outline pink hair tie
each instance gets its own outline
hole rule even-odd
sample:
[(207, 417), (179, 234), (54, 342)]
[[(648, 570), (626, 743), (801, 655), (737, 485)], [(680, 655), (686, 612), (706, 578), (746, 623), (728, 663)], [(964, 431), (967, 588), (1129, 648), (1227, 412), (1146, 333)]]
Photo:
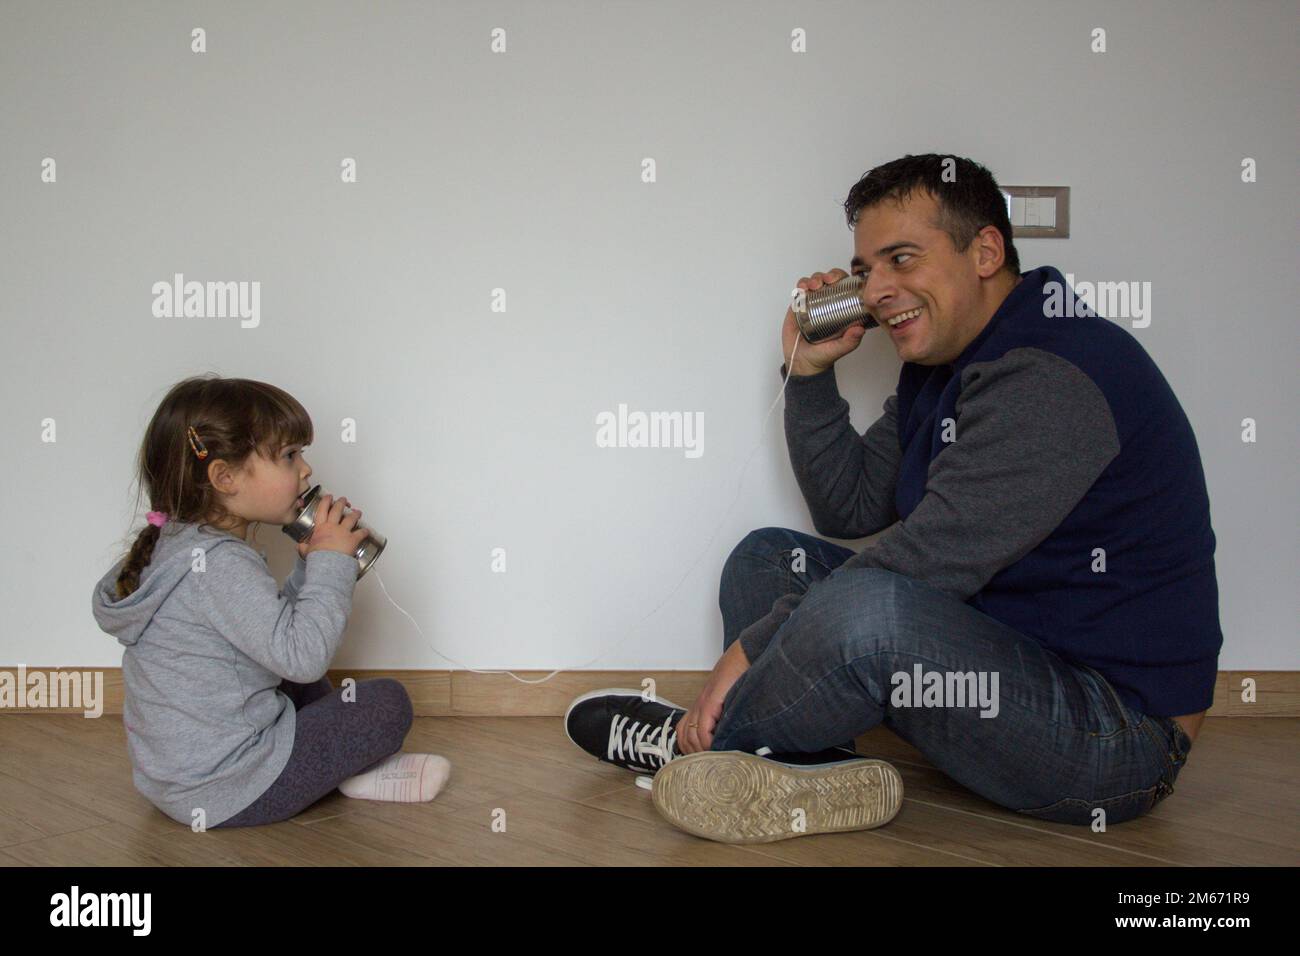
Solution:
[(147, 515), (147, 522), (159, 528), (169, 520), (169, 516), (166, 512), (150, 511)]

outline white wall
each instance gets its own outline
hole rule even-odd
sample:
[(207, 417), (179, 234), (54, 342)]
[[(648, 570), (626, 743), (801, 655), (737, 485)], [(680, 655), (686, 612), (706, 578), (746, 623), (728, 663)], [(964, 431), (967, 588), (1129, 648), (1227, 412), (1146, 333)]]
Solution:
[[(0, 554), (0, 664), (114, 666), (122, 649), (90, 617), (90, 590), (132, 528), (131, 470), (144, 425), (170, 383), (203, 370), (276, 382), (305, 403), (319, 430), (309, 457), (327, 488), (348, 495), (391, 543), (378, 568), (389, 590), (444, 652), (472, 666), (553, 667), (708, 668), (721, 648), (718, 577), (727, 552), (750, 529), (770, 524), (813, 530), (789, 467), (777, 409), (731, 513), (742, 466), (780, 384), (778, 327), (794, 280), (852, 256), (840, 203), (864, 170), (909, 152), (953, 152), (985, 163), (1003, 183), (1072, 186), (1071, 239), (1019, 241), (1024, 270), (1049, 262), (1079, 278), (1152, 282), (1152, 325), (1134, 332), (1167, 375), (1195, 427), (1210, 485), (1227, 668), (1296, 668), (1296, 479), (1296, 3), (752, 3), (382, 4), (89, 4), (7, 3), (0, 18), (0, 307), (3, 311), (3, 486), (9, 544)], [(369, 576), (360, 583), (340, 666), (444, 667)], [(261, 281), (261, 326), (242, 330), (237, 319), (154, 319), (150, 286), (177, 271), (192, 279)], [(704, 413), (704, 451), (596, 448), (595, 414), (619, 406)], [(875, 418), (898, 373), (893, 347), (876, 335), (840, 364), (839, 379), (860, 431)], [(273, 527), (258, 533), (279, 573), (290, 567), (290, 542)], [(361, 182), (340, 184), (339, 161), (357, 157)], [(356, 446), (337, 440), (342, 417), (359, 421)], [(38, 180), (43, 157), (58, 160), (57, 186)], [(508, 53), (489, 53), (490, 30), (507, 29)], [(1240, 182), (1242, 157), (1258, 160), (1259, 183)], [(207, 29), (208, 53), (189, 52), (192, 27)], [(1109, 52), (1090, 53), (1090, 30), (1105, 27)], [(509, 572), (492, 574), (488, 555), (505, 546)], [(492, 288), (507, 289), (508, 313), (489, 311)], [(658, 183), (639, 181), (644, 156), (658, 161)], [(789, 52), (792, 29), (808, 31), (808, 53)], [(1257, 419), (1259, 442), (1242, 444), (1240, 421)], [(45, 417), (57, 420), (57, 444), (40, 442)], [(695, 564), (675, 596), (645, 620)]]

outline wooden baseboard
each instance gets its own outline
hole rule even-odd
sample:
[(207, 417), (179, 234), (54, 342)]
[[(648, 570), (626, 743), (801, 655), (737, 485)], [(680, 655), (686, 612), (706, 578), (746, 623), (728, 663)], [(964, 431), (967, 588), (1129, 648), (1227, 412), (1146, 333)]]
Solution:
[[(582, 693), (612, 687), (646, 690), (645, 681), (654, 681), (653, 692), (660, 698), (685, 706), (692, 704), (709, 676), (707, 671), (565, 671), (542, 683), (522, 683), (505, 674), (481, 674), (467, 671), (336, 669), (327, 674), (336, 687), (345, 679), (362, 680), (385, 677), (398, 679), (410, 694), (416, 716), (561, 716), (572, 699)], [(1300, 717), (1300, 671), (1220, 671), (1217, 677), (1211, 716)], [(0, 714), (84, 713), (85, 707), (16, 706), (20, 674), (31, 688), (34, 674), (48, 687), (67, 675), (102, 675), (101, 705), (103, 714), (121, 714), (124, 690), (120, 668), (68, 668), (0, 666)], [(548, 671), (520, 671), (518, 677), (538, 682)], [(1253, 681), (1254, 701), (1243, 700), (1247, 681)]]

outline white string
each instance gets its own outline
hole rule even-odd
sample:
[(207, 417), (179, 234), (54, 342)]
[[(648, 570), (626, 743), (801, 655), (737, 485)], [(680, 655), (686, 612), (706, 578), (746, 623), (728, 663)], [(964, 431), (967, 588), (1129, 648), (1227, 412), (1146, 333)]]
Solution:
[(735, 497), (695, 561), (665, 598), (644, 617), (630, 628), (627, 636), (600, 655), (584, 663), (554, 670), (544, 677), (536, 679), (523, 678), (508, 670), (489, 670), (477, 669), (458, 661), (442, 652), (430, 641), (414, 618), (392, 598), (376, 568), (374, 574), (389, 602), (410, 620), (428, 646), (440, 657), (470, 672), (481, 674), (506, 674), (523, 684), (540, 684), (565, 671), (583, 669), (622, 648), (641, 625), (656, 613), (673, 597), (703, 558), (740, 498), (745, 478), (751, 461), (762, 445), (767, 423), (783, 395), (790, 376), (800, 336), (796, 335), (781, 388), (766, 414), (760, 427), (758, 442), (751, 451), (742, 467)]

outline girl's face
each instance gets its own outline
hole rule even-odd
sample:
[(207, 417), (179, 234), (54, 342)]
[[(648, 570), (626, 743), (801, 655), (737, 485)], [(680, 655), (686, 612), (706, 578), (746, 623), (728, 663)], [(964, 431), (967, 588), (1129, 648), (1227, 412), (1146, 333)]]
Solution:
[(241, 521), (242, 527), (235, 529), (238, 534), (253, 522), (281, 525), (291, 522), (302, 507), (301, 497), (310, 487), (308, 480), (313, 473), (303, 454), (304, 444), (294, 444), (281, 447), (272, 460), (259, 453), (250, 454), (243, 468), (236, 472), (226, 472), (225, 481), (214, 481), (218, 488), (229, 489), (224, 504), (227, 510)]

